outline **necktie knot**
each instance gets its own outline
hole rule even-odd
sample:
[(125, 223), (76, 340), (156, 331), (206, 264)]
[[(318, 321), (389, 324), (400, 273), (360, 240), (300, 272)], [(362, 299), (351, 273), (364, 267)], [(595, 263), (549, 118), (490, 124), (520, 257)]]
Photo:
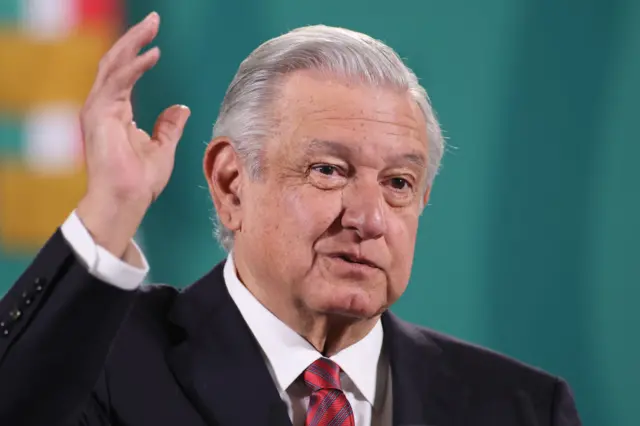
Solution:
[(334, 362), (326, 358), (319, 358), (310, 365), (303, 373), (303, 377), (305, 384), (311, 388), (313, 392), (323, 389), (332, 389), (341, 390), (340, 371), (340, 367)]
[(308, 367), (303, 374), (304, 383), (313, 391), (310, 396), (306, 419), (305, 426), (354, 426), (355, 424), (352, 408), (344, 393), (341, 388), (340, 375), (340, 367), (332, 361), (326, 358), (319, 358)]

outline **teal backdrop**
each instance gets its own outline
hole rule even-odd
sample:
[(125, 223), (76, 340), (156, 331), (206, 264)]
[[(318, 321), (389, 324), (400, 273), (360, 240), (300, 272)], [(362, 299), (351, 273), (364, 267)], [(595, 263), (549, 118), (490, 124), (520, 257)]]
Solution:
[[(163, 21), (157, 43), (163, 49), (161, 63), (138, 84), (135, 94), (137, 121), (150, 130), (156, 115), (170, 103), (185, 103), (193, 112), (177, 154), (177, 164), (171, 182), (144, 222), (143, 243), (152, 268), (152, 280), (183, 286), (195, 280), (225, 256), (212, 238), (211, 207), (201, 170), (202, 155), (222, 96), (240, 61), (262, 41), (298, 26), (317, 23), (343, 26), (371, 34), (393, 46), (421, 78), (429, 92), (448, 138), (449, 148), (429, 206), (422, 219), (410, 288), (393, 310), (405, 318), (503, 352), (564, 377), (572, 384), (585, 425), (637, 426), (640, 395), (640, 310), (636, 309), (640, 295), (640, 225), (638, 100), (640, 93), (640, 3), (636, 0), (507, 0), (463, 1), (399, 0), (325, 0), (319, 3), (288, 0), (222, 1), (216, 0), (138, 0), (128, 3), (131, 23), (156, 9)], [(4, 257), (0, 262), (2, 285), (5, 291), (29, 260)]]

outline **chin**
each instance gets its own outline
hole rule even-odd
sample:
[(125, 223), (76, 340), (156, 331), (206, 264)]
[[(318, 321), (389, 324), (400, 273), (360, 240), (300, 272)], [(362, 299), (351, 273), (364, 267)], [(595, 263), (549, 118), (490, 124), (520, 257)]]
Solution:
[(344, 292), (336, 291), (328, 297), (314, 300), (312, 305), (313, 310), (332, 316), (356, 319), (367, 319), (378, 315), (386, 309), (384, 304), (364, 292)]

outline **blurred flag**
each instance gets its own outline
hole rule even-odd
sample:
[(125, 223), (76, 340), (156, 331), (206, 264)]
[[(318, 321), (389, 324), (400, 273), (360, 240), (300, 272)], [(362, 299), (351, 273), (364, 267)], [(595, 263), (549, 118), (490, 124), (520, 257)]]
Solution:
[(0, 0), (0, 251), (30, 254), (40, 247), (71, 211), (84, 192), (85, 180), (82, 168), (82, 147), (77, 114), (92, 84), (100, 58), (117, 37), (122, 27), (121, 0)]

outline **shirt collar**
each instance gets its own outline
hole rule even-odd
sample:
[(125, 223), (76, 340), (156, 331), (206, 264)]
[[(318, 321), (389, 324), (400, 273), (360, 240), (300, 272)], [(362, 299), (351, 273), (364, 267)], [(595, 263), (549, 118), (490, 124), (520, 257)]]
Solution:
[[(232, 253), (229, 253), (223, 272), (225, 284), (230, 295), (260, 346), (270, 366), (279, 391), (286, 391), (289, 387), (310, 364), (322, 356), (312, 345), (274, 315), (257, 300), (239, 280), (235, 268)], [(364, 338), (330, 358), (339, 365), (372, 406), (375, 400), (379, 358), (382, 349), (383, 335), (382, 322), (378, 321), (372, 330)]]

